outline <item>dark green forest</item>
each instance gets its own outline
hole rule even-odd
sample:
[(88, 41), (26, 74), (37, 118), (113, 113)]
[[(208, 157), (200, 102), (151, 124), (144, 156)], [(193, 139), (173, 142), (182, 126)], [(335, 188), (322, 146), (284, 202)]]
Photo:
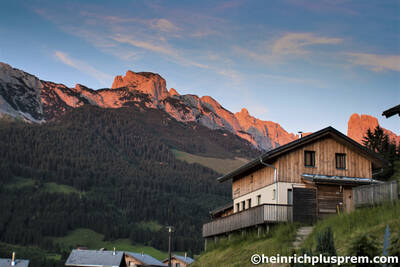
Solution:
[[(0, 122), (0, 242), (28, 246), (65, 255), (65, 251), (52, 242), (52, 238), (66, 235), (70, 231), (77, 228), (89, 228), (104, 235), (106, 240), (129, 238), (135, 243), (146, 244), (161, 250), (167, 250), (166, 229), (155, 231), (136, 226), (141, 222), (155, 221), (161, 225), (173, 225), (175, 229), (173, 245), (175, 251), (189, 251), (196, 253), (202, 249), (201, 226), (208, 218), (208, 211), (231, 200), (230, 183), (218, 184), (215, 179), (221, 174), (197, 164), (189, 164), (175, 159), (172, 148), (200, 155), (224, 158), (242, 157), (251, 158), (260, 153), (244, 140), (230, 133), (210, 130), (197, 124), (184, 124), (176, 121), (163, 111), (141, 107), (129, 107), (117, 109), (106, 109), (90, 106), (85, 106), (73, 110), (56, 121), (39, 124), (33, 124), (4, 120)], [(67, 194), (42, 190), (49, 182), (72, 187), (77, 191)], [(32, 186), (12, 186), (17, 179), (27, 178), (34, 181)], [(57, 262), (45, 263), (43, 259), (36, 259), (33, 266), (56, 266)], [(0, 252), (0, 257), (8, 257), (10, 252), (3, 248)]]

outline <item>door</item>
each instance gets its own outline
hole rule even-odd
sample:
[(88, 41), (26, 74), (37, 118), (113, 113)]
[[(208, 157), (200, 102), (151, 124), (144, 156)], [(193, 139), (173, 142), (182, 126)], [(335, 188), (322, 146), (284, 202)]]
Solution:
[(353, 198), (352, 192), (352, 188), (345, 188), (343, 192), (344, 211), (346, 212), (350, 212), (354, 211)]
[(316, 190), (312, 188), (293, 188), (293, 221), (312, 224), (316, 221), (316, 217), (317, 213), (316, 208)]

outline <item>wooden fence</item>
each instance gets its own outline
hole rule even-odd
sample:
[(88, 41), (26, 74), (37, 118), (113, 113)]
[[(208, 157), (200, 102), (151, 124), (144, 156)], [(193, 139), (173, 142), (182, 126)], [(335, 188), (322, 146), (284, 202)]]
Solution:
[(399, 189), (397, 181), (388, 182), (379, 184), (361, 186), (353, 188), (353, 202), (355, 207), (358, 207), (367, 205), (371, 205), (381, 203), (387, 201), (393, 201), (398, 199)]
[(215, 236), (220, 234), (227, 233), (237, 230), (246, 228), (252, 226), (258, 225), (266, 223), (287, 222), (293, 221), (293, 211), (291, 205), (271, 204), (263, 204), (225, 217), (209, 222), (203, 225), (203, 237)]

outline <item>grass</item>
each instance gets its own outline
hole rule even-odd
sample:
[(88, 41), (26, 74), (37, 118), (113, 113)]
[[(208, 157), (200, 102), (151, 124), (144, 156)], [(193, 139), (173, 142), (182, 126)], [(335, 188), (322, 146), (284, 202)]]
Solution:
[(43, 191), (51, 193), (62, 193), (66, 194), (77, 193), (79, 194), (80, 192), (76, 189), (70, 186), (66, 185), (59, 184), (52, 182), (48, 182), (50, 183), (45, 183), (43, 186)]
[(346, 255), (351, 241), (357, 236), (361, 234), (366, 233), (373, 235), (382, 247), (386, 224), (388, 224), (392, 235), (397, 233), (399, 231), (400, 219), (400, 201), (396, 201), (395, 203), (387, 203), (378, 206), (358, 209), (351, 213), (339, 215), (340, 216), (333, 216), (318, 222), (310, 235), (304, 242), (303, 247), (307, 249), (311, 248), (315, 248), (315, 240), (318, 233), (327, 227), (331, 227), (334, 235), (335, 246), (339, 255)]
[(222, 174), (226, 174), (248, 162), (248, 160), (243, 158), (227, 159), (215, 158), (211, 157), (207, 157), (196, 155), (181, 151), (172, 149), (172, 151), (177, 159), (191, 164), (196, 163), (214, 170), (215, 171)]
[[(49, 182), (47, 183), (43, 183), (39, 190), (50, 193), (59, 193), (68, 194), (75, 193), (79, 194), (82, 192), (80, 192), (76, 189), (68, 185), (66, 185), (58, 184), (53, 182)], [(27, 178), (17, 177), (19, 178), (14, 178), (14, 180), (10, 183), (6, 185), (6, 188), (11, 189), (17, 189), (25, 187), (31, 187), (35, 186), (35, 180), (31, 178)]]
[(129, 239), (120, 239), (113, 241), (103, 241), (104, 235), (98, 233), (92, 230), (84, 228), (80, 228), (70, 232), (67, 236), (58, 238), (54, 238), (54, 242), (58, 244), (60, 247), (65, 249), (69, 251), (71, 248), (75, 248), (79, 246), (82, 246), (97, 250), (101, 248), (104, 248), (111, 251), (114, 247), (118, 250), (123, 251), (139, 252), (137, 253), (143, 252), (150, 255), (155, 258), (161, 260), (165, 259), (167, 257), (167, 253), (158, 250), (152, 247), (140, 245), (133, 245)]
[(153, 232), (156, 232), (162, 229), (165, 226), (160, 225), (158, 222), (154, 221), (144, 221), (136, 224), (141, 229), (145, 230), (149, 230)]
[(14, 178), (13, 182), (6, 185), (6, 188), (10, 189), (14, 189), (26, 187), (33, 187), (36, 181), (30, 178), (23, 178), (17, 177), (19, 178)]
[(299, 224), (281, 224), (272, 228), (270, 232), (259, 238), (257, 236), (255, 232), (249, 233), (245, 236), (235, 235), (229, 240), (226, 238), (220, 240), (215, 246), (213, 243), (205, 253), (204, 251), (191, 267), (216, 266), (225, 266), (234, 267), (251, 266), (250, 261), (251, 255), (256, 253), (268, 255), (274, 255), (278, 254), (283, 255), (290, 255), (291, 251), (291, 244), (295, 237)]

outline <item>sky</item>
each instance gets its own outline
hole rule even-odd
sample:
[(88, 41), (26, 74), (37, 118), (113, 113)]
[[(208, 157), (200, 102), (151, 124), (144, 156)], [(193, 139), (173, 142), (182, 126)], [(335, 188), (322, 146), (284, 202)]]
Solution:
[(146, 71), (158, 73), (167, 80), (167, 88), (174, 88), (181, 94), (210, 95), (229, 111), (238, 112), (244, 107), (255, 117), (264, 120), (277, 122), (289, 132), (312, 132), (330, 125), (346, 134), (348, 120), (352, 113), (367, 114), (377, 117), (382, 126), (400, 135), (399, 117), (395, 116), (387, 119), (381, 115), (383, 111), (400, 103), (400, 1), (374, 0), (367, 1), (325, 0), (312, 1), (306, 0), (253, 1), (247, 0), (205, 1), (73, 1), (21, 1), (16, 0), (0, 2), (0, 61), (30, 73), (42, 79), (62, 83), (71, 87), (79, 83), (94, 89), (111, 87), (114, 77), (130, 70), (137, 72)]

